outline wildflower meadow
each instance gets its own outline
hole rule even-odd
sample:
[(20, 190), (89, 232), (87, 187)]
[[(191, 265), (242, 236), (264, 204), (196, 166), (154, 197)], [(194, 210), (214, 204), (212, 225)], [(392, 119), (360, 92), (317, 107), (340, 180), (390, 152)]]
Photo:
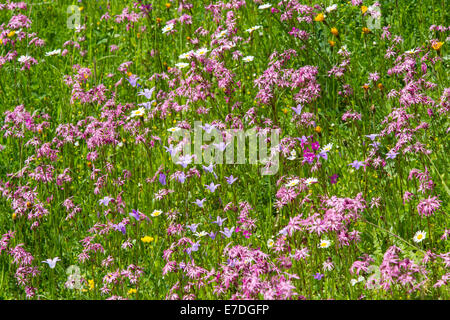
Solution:
[(448, 300), (450, 296), (449, 210), (450, 4), (447, 0), (152, 0), (37, 0), (18, 2), (0, 2), (0, 300), (382, 300)]

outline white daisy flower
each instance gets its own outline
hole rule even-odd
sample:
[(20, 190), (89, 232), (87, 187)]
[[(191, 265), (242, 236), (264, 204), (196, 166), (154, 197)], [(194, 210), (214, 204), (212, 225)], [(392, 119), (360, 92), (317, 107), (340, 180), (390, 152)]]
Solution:
[(247, 56), (242, 59), (244, 62), (250, 62), (254, 60), (254, 56)]
[(268, 248), (272, 248), (274, 244), (274, 240), (273, 239), (269, 239), (267, 242), (267, 244)]
[(286, 158), (289, 160), (295, 160), (296, 158), (296, 151), (293, 149), (290, 153), (290, 157)]
[(218, 39), (226, 35), (228, 32), (229, 31), (225, 30), (223, 31), (222, 31), (218, 34), (216, 35), (216, 39)]
[(268, 3), (269, 4), (264, 4), (259, 6), (258, 9), (262, 10), (270, 8), (272, 5)]
[(259, 25), (256, 26), (252, 27), (246, 30), (246, 31), (250, 33), (263, 27)]
[(173, 128), (169, 128), (167, 131), (172, 133), (175, 132), (179, 131), (181, 129), (177, 127), (171, 127)]
[(195, 52), (196, 55), (205, 55), (209, 50), (206, 48), (201, 48), (196, 51)]
[(424, 231), (420, 231), (416, 232), (416, 233), (413, 238), (414, 242), (419, 243), (423, 241), (426, 237), (426, 232)]
[(162, 214), (162, 211), (160, 210), (154, 210), (151, 214), (151, 216), (156, 217)]
[(209, 234), (205, 231), (200, 231), (202, 232), (195, 232), (194, 235), (198, 237), (203, 237)]
[(328, 152), (332, 149), (333, 145), (333, 143), (330, 143), (326, 145), (322, 148), (323, 153), (324, 152)]
[(292, 180), (285, 185), (288, 187), (293, 187), (299, 183), (301, 181), (298, 179), (294, 179)]
[(332, 5), (328, 7), (327, 7), (325, 11), (328, 13), (329, 13), (336, 10), (337, 8), (337, 4), (334, 4)]
[(50, 56), (59, 55), (61, 53), (61, 49), (57, 49), (46, 53), (45, 56)]
[(144, 116), (145, 112), (145, 109), (142, 107), (136, 110), (132, 111), (131, 116), (131, 118), (137, 117), (141, 117)]
[(162, 30), (163, 35), (164, 34), (172, 30), (173, 30), (174, 26), (174, 24), (170, 24), (166, 25)]
[(189, 59), (192, 54), (194, 54), (194, 53), (191, 49), (191, 51), (184, 53), (180, 55), (179, 54), (179, 59)]
[(313, 177), (312, 177), (310, 178), (309, 178), (305, 180), (305, 184), (309, 186), (310, 185), (314, 183), (317, 183), (318, 181), (318, 179)]
[(181, 69), (188, 67), (190, 65), (187, 63), (181, 62), (174, 65), (178, 68)]
[(331, 245), (331, 241), (324, 239), (325, 240), (321, 240), (318, 246), (320, 248), (327, 248)]

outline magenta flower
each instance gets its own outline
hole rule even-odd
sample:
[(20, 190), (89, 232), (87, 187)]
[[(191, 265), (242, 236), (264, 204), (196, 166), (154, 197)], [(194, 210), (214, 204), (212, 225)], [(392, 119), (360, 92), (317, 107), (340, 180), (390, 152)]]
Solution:
[(429, 196), (428, 199), (421, 200), (417, 206), (418, 213), (422, 216), (421, 217), (425, 216), (427, 217), (433, 215), (435, 211), (439, 209), (440, 208), (440, 204), (442, 201), (438, 199), (437, 195), (433, 197)]
[(339, 177), (339, 175), (337, 174), (333, 174), (335, 175), (329, 176), (330, 180), (331, 185), (332, 184), (336, 184)]

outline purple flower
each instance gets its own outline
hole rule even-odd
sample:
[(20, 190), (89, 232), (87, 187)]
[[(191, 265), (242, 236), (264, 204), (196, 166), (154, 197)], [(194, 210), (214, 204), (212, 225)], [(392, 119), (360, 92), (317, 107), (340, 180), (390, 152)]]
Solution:
[(295, 107), (291, 107), (294, 112), (298, 115), (300, 115), (303, 107), (299, 104)]
[(194, 252), (198, 251), (200, 244), (199, 242), (195, 242), (197, 243), (193, 243), (191, 247), (186, 249), (186, 251), (190, 256), (192, 252)]
[(160, 173), (159, 177), (159, 181), (162, 185), (166, 185), (166, 178), (165, 174), (161, 173)]
[(325, 151), (321, 151), (317, 156), (317, 158), (323, 158), (325, 160), (329, 159), (328, 158), (328, 153)]
[(301, 138), (297, 138), (300, 142), (302, 146), (307, 143), (308, 139), (307, 137), (303, 136)]
[(238, 180), (238, 178), (233, 177), (233, 175), (228, 176), (230, 177), (225, 177), (228, 184), (230, 185), (234, 183), (234, 182)]
[(214, 240), (216, 238), (217, 232), (215, 233), (211, 231), (208, 235), (209, 235), (212, 240)]
[(197, 228), (200, 224), (200, 223), (196, 224), (188, 225), (185, 227), (189, 228), (192, 232), (196, 232)]
[(112, 201), (115, 199), (108, 196), (107, 196), (105, 197), (104, 198), (99, 200), (99, 204), (102, 205), (107, 206), (110, 204), (108, 203)]
[(387, 159), (395, 159), (398, 153), (391, 150), (392, 151), (389, 151), (386, 155)]
[(323, 278), (324, 274), (318, 273), (317, 272), (314, 276), (314, 279), (319, 280), (321, 280)]
[(221, 185), (219, 184), (215, 185), (212, 181), (209, 185), (205, 185), (205, 186), (210, 192), (214, 193), (216, 189)]
[(219, 216), (217, 216), (216, 221), (211, 222), (214, 223), (215, 223), (219, 226), (223, 226), (222, 225), (225, 220), (227, 220), (227, 218), (223, 218), (223, 219)]
[(215, 125), (211, 125), (207, 123), (203, 126), (200, 126), (200, 128), (201, 128), (207, 132), (209, 134), (211, 133), (214, 128), (215, 130)]
[(154, 87), (150, 89), (144, 89), (144, 91), (141, 91), (137, 94), (141, 96), (142, 96), (142, 95), (146, 97), (147, 99), (151, 99), (152, 96), (155, 89), (155, 87)]
[(195, 202), (192, 203), (196, 204), (201, 208), (203, 208), (204, 203), (206, 199), (206, 198), (201, 199), (203, 200), (198, 199), (197, 198)]
[(230, 229), (229, 229), (225, 227), (224, 230), (225, 231), (220, 231), (220, 233), (221, 233), (227, 237), (228, 238), (230, 238), (232, 236), (234, 229), (234, 227), (233, 227)]
[(129, 213), (129, 215), (136, 219), (138, 222), (140, 219), (140, 214), (137, 210), (133, 209), (132, 212)]
[(362, 166), (364, 166), (364, 162), (363, 162), (356, 160), (355, 161), (349, 164), (349, 166), (351, 166), (357, 170), (360, 170), (358, 169)]
[(148, 110), (150, 110), (154, 102), (156, 102), (156, 100), (152, 100), (154, 101), (146, 102), (138, 104), (138, 106), (141, 106)]
[(369, 134), (371, 135), (366, 135), (366, 137), (373, 141), (374, 141), (377, 136), (379, 136), (379, 134)]
[(135, 87), (139, 84), (137, 82), (140, 78), (134, 75), (133, 75), (128, 78), (128, 82), (129, 82), (131, 86)]
[(193, 155), (187, 155), (185, 156), (180, 156), (178, 162), (176, 163), (180, 165), (184, 168), (188, 167), (186, 166), (192, 163)]
[(221, 142), (217, 144), (215, 143), (212, 145), (217, 148), (219, 151), (224, 152), (224, 151), (227, 147), (229, 144), (230, 143), (226, 144), (223, 142)]
[(179, 182), (182, 183), (184, 183), (187, 177), (185, 173), (183, 172), (181, 172), (178, 176), (178, 178), (177, 176)]
[(113, 225), (113, 228), (117, 231), (119, 231), (122, 232), (125, 236), (126, 232), (126, 228), (125, 224), (121, 222), (121, 223)]
[(337, 174), (333, 174), (335, 175), (329, 176), (330, 180), (331, 185), (332, 184), (336, 184), (339, 177), (339, 175)]
[(172, 145), (169, 145), (169, 147), (163, 146), (166, 150), (166, 152), (167, 152), (173, 157), (178, 151), (179, 150), (177, 146), (175, 149)]
[(216, 179), (217, 179), (217, 176), (214, 171), (214, 165), (212, 163), (208, 166), (202, 166), (205, 171), (213, 174)]

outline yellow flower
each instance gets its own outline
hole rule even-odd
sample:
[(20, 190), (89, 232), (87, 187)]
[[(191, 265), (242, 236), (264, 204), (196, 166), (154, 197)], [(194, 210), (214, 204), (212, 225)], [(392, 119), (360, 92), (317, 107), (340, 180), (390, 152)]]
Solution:
[(334, 28), (331, 28), (331, 33), (335, 36), (337, 36), (339, 33), (337, 28), (336, 27), (332, 27)]
[(0, 37), (0, 45), (4, 44), (3, 43), (3, 41)]
[(438, 50), (441, 48), (444, 43), (442, 42), (436, 42), (432, 44), (432, 48), (437, 51)]
[(133, 76), (132, 75), (132, 72), (128, 72), (127, 75), (129, 77)]
[(15, 31), (10, 31), (12, 32), (9, 32), (7, 36), (10, 38), (14, 36), (15, 35)]
[(95, 285), (94, 280), (88, 280), (89, 288), (89, 290), (93, 290), (95, 287)]
[(165, 5), (168, 10), (171, 6), (171, 3), (166, 3)]
[(149, 243), (153, 241), (154, 239), (155, 238), (148, 236), (144, 236), (146, 237), (141, 238), (141, 241), (145, 243)]
[(362, 31), (364, 34), (368, 34), (370, 31), (370, 29), (366, 27), (364, 27), (363, 29), (362, 27)]
[(323, 13), (319, 13), (314, 19), (314, 21), (319, 22), (323, 22), (325, 19), (325, 15)]
[(361, 5), (361, 10), (363, 14), (368, 10), (368, 7), (363, 5), (362, 7)]
[(131, 295), (136, 293), (137, 291), (137, 290), (132, 288), (127, 292), (129, 296), (130, 295)]
[(17, 215), (18, 214), (14, 213), (12, 215), (12, 219), (15, 220)]
[(288, 110), (287, 108), (283, 108), (282, 111), (284, 114), (287, 114)]
[(330, 40), (328, 41), (331, 47), (334, 47), (336, 43), (335, 41)]
[(316, 126), (315, 131), (318, 133), (320, 133), (322, 130), (320, 126)]
[(79, 7), (79, 11), (82, 11), (84, 8), (85, 7)]

